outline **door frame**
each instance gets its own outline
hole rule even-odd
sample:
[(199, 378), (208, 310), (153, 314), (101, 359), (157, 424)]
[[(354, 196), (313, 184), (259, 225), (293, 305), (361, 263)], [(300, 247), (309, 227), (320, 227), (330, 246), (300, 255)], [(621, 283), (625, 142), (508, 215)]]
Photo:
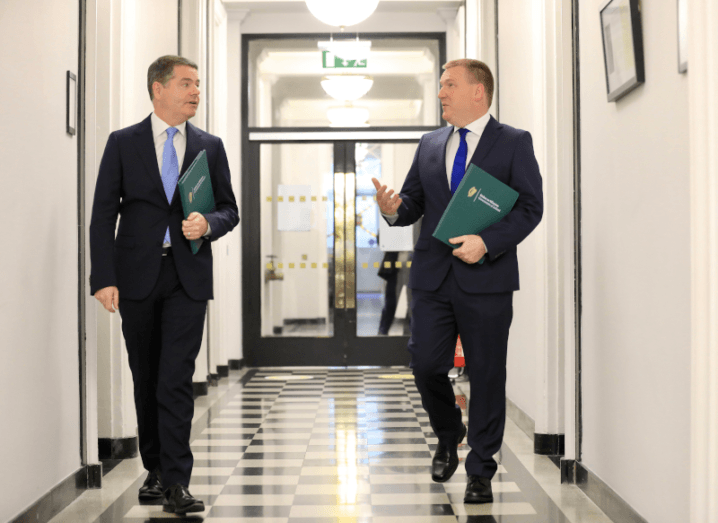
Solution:
[[(408, 365), (409, 357), (405, 349), (409, 336), (356, 336), (357, 308), (334, 308), (335, 335), (331, 337), (285, 336), (263, 337), (261, 331), (261, 294), (263, 263), (261, 257), (260, 202), (260, 149), (262, 144), (305, 143), (332, 143), (345, 153), (339, 162), (335, 160), (334, 173), (355, 173), (354, 154), (346, 154), (355, 143), (417, 143), (421, 136), (434, 127), (417, 129), (367, 130), (338, 131), (330, 130), (283, 130), (252, 129), (248, 137), (248, 144), (244, 149), (245, 158), (243, 174), (242, 207), (243, 211), (242, 228), (243, 319), (244, 361), (249, 367), (270, 366), (384, 366)], [(356, 257), (346, 262), (354, 264), (353, 270), (356, 275)]]
[[(439, 126), (407, 126), (356, 128), (305, 127), (299, 128), (249, 127), (249, 45), (255, 40), (310, 39), (330, 39), (333, 35), (329, 33), (280, 33), (276, 34), (243, 34), (241, 42), (241, 83), (243, 87), (241, 100), (242, 220), (242, 295), (243, 363), (249, 367), (266, 366), (303, 366), (406, 365), (409, 361), (408, 353), (396, 350), (398, 344), (405, 346), (408, 338), (404, 336), (390, 337), (360, 337), (344, 336), (341, 347), (337, 347), (337, 338), (293, 337), (261, 337), (261, 306), (258, 302), (261, 290), (263, 269), (260, 248), (260, 241), (259, 160), (259, 150), (262, 143), (343, 143), (360, 142), (403, 143), (418, 142), (422, 135), (446, 124), (438, 107)], [(375, 40), (396, 39), (436, 39), (439, 48), (438, 78), (446, 61), (446, 33), (441, 32), (409, 33), (362, 33), (362, 37)], [(356, 322), (356, 309), (335, 309), (335, 326), (339, 322), (346, 327)], [(391, 354), (403, 354), (400, 360)]]

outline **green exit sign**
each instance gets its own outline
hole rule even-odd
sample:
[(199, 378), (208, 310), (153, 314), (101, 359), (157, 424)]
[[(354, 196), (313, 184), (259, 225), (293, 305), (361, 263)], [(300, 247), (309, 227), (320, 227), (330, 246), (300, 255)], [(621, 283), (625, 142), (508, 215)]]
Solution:
[(367, 60), (345, 60), (335, 55), (329, 51), (326, 50), (322, 51), (323, 67), (325, 69), (342, 69), (367, 68)]

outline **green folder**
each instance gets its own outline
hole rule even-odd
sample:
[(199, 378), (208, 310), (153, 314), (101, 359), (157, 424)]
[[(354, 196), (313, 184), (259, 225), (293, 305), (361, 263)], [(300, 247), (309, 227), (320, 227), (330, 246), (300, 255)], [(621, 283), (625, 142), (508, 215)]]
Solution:
[[(453, 248), (458, 248), (462, 244), (450, 244), (449, 239), (465, 235), (478, 234), (489, 226), (499, 221), (510, 212), (519, 196), (518, 192), (503, 183), (475, 165), (471, 163), (468, 169), (445, 211), (432, 236)], [(478, 262), (483, 264), (485, 256)]]
[[(206, 214), (214, 210), (215, 203), (212, 185), (206, 155), (206, 151), (202, 150), (197, 156), (184, 174), (178, 182), (178, 186), (185, 218), (186, 218), (193, 212), (197, 212), (201, 214)], [(190, 240), (193, 255), (198, 252), (204, 240), (201, 238), (197, 240)]]

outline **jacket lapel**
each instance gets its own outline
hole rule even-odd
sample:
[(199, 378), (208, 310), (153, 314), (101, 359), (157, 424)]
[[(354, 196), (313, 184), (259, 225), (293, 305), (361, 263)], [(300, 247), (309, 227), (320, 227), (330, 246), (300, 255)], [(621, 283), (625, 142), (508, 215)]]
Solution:
[(180, 177), (183, 175), (202, 149), (201, 144), (201, 131), (200, 131), (188, 121), (186, 125), (186, 151), (180, 171)]
[[(187, 121), (185, 129), (186, 137), (186, 144), (185, 153), (180, 170), (179, 180), (181, 178), (199, 153), (201, 149), (201, 135), (199, 130)], [(173, 205), (178, 203), (179, 199), (177, 197), (180, 190), (176, 189), (173, 195), (172, 203)]]
[(149, 116), (143, 121), (142, 121), (135, 132), (135, 138), (134, 142), (140, 157), (146, 168), (148, 174), (156, 185), (162, 195), (166, 194), (165, 193), (159, 170), (152, 132), (151, 120)]
[(490, 120), (487, 124), (485, 129), (475, 150), (470, 162), (478, 166), (487, 155), (493, 146), (499, 134), (499, 130), (501, 126), (494, 118), (493, 116), (490, 116)]
[(438, 182), (441, 188), (440, 193), (443, 199), (445, 199), (447, 203), (451, 198), (451, 192), (446, 171), (446, 151), (450, 137), (452, 136), (454, 130), (454, 126), (446, 126), (442, 134), (438, 138), (442, 153), (440, 156), (441, 161), (440, 164)]

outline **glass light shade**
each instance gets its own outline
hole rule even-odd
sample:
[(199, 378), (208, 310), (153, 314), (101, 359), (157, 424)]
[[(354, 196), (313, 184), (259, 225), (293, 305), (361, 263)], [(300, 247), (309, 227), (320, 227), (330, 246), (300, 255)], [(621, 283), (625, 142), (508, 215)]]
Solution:
[(366, 94), (371, 88), (373, 84), (373, 78), (363, 75), (330, 75), (322, 78), (321, 83), (322, 87), (326, 93), (335, 99), (345, 101), (357, 100)]
[(313, 15), (323, 23), (333, 26), (350, 26), (361, 22), (368, 18), (375, 10), (378, 4), (379, 0), (305, 0), (308, 8)]
[(327, 111), (327, 118), (329, 119), (331, 127), (368, 127), (369, 109), (362, 107), (344, 106), (346, 107), (330, 107)]

